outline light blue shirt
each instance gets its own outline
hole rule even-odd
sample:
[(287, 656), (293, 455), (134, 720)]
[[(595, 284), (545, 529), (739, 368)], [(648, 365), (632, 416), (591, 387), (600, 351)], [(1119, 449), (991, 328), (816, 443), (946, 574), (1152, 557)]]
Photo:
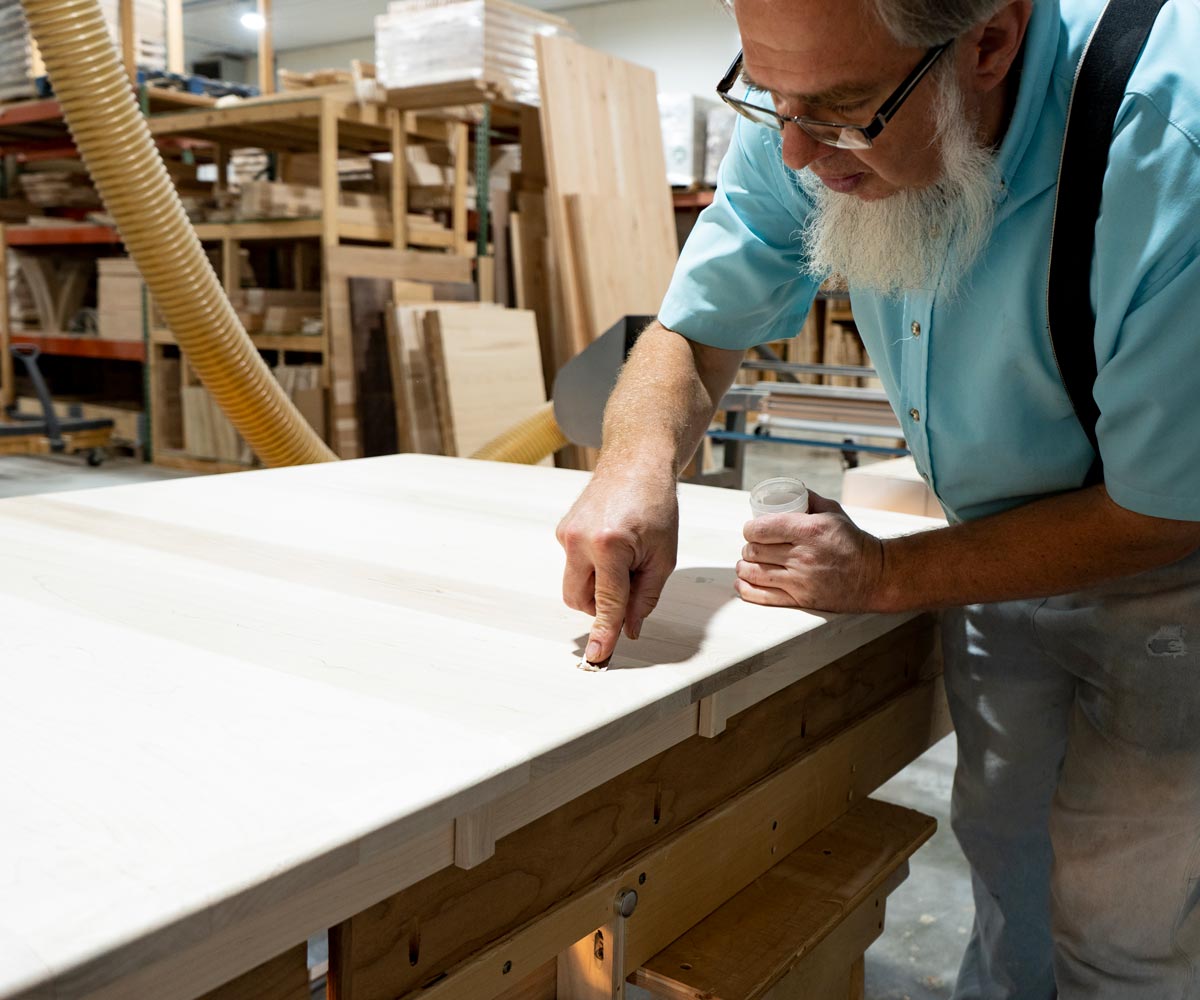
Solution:
[[(919, 467), (952, 519), (973, 519), (1081, 486), (1093, 454), (1075, 415), (1052, 354), (1046, 312), (1050, 236), (1061, 148), (1075, 67), (1102, 5), (1098, 0), (1035, 0), (1014, 113), (998, 153), (1001, 181), (994, 234), (954, 300), (944, 301), (928, 290), (890, 298), (850, 289), (855, 319)], [(1090, 283), (1096, 324), (1098, 431), (1108, 492), (1118, 504), (1142, 514), (1184, 520), (1200, 519), (1200, 0), (1170, 0), (1160, 15), (1132, 76), (1114, 130)], [(816, 282), (805, 274), (796, 234), (812, 206), (781, 159), (781, 135), (739, 118), (732, 146), (722, 165), (716, 196), (688, 240), (659, 314), (664, 325), (697, 342), (735, 350), (796, 335), (817, 291)]]

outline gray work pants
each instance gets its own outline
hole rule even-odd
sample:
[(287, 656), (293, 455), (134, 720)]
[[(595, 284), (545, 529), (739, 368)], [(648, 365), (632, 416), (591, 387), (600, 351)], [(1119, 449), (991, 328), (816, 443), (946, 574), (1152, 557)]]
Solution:
[(976, 917), (954, 998), (970, 1000), (1200, 1000), (1200, 553), (1171, 566), (1073, 595), (972, 607), (946, 613), (943, 624), (947, 692), (959, 746), (951, 822), (972, 870)]

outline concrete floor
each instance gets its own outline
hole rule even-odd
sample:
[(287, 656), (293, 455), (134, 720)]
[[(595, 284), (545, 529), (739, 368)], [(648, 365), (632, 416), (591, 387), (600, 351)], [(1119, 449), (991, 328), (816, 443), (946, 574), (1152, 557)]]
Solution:
[[(912, 859), (910, 878), (890, 897), (883, 936), (866, 953), (866, 995), (869, 1000), (943, 1000), (951, 995), (960, 956), (969, 935), (973, 914), (967, 867), (949, 829), (949, 797), (956, 751), (953, 735), (945, 739), (880, 789), (878, 796), (936, 817), (939, 831)], [(0, 457), (0, 498), (174, 478), (187, 474), (117, 458), (94, 470), (77, 458)], [(747, 450), (746, 486), (773, 476), (798, 476), (814, 491), (833, 499), (840, 498), (841, 460), (838, 451), (758, 442)], [(310, 962), (315, 964), (325, 959), (325, 941), (319, 937), (310, 942)], [(630, 1000), (646, 995), (633, 988)]]

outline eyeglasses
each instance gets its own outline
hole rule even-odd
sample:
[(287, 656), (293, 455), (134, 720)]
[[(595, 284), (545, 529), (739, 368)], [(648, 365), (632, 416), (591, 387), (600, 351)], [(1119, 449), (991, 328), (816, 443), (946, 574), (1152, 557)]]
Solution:
[(822, 144), (845, 149), (868, 149), (937, 60), (954, 43), (954, 39), (930, 48), (915, 68), (874, 114), (869, 124), (863, 125), (822, 121), (805, 117), (781, 115), (775, 111), (730, 96), (729, 92), (741, 73), (743, 66), (743, 53), (739, 53), (718, 85), (717, 94), (738, 113), (756, 123), (780, 131), (789, 123), (795, 124), (811, 137)]

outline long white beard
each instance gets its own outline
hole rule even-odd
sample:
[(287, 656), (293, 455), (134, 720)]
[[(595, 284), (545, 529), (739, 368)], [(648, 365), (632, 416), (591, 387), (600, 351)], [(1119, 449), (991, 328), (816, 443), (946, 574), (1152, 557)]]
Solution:
[(798, 175), (800, 184), (816, 206), (800, 236), (807, 255), (807, 269), (818, 278), (831, 277), (850, 288), (871, 290), (892, 296), (916, 289), (935, 290), (947, 298), (959, 292), (962, 280), (988, 242), (993, 226), (999, 172), (993, 151), (980, 145), (974, 128), (966, 115), (961, 91), (951, 73), (938, 74), (937, 134), (941, 138), (942, 176), (933, 184), (920, 190), (902, 190), (886, 198), (872, 201), (831, 191), (807, 168)]

